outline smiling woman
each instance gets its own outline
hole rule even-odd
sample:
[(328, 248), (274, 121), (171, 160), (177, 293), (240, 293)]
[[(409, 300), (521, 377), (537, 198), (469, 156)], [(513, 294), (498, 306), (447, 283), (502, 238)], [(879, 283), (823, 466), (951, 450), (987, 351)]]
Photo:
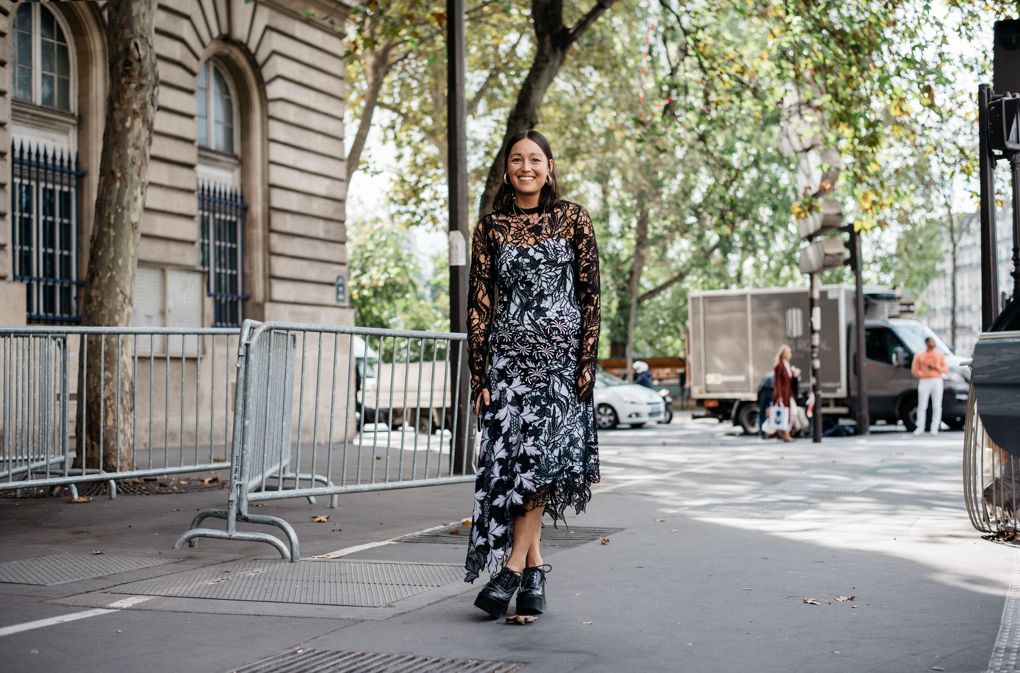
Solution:
[(505, 171), (494, 212), (477, 223), (473, 239), (469, 302), (469, 349), (474, 407), (483, 427), (466, 580), (473, 581), (485, 567), (493, 576), (474, 603), (493, 617), (501, 617), (518, 588), (517, 613), (540, 614), (545, 608), (545, 566), (539, 549), (543, 511), (556, 522), (562, 520), (568, 507), (580, 513), (591, 497), (590, 485), (599, 480), (598, 446), (592, 397), (600, 318), (598, 253), (591, 221), (584, 207), (558, 198), (552, 152), (546, 138), (532, 130), (511, 137), (504, 148)]

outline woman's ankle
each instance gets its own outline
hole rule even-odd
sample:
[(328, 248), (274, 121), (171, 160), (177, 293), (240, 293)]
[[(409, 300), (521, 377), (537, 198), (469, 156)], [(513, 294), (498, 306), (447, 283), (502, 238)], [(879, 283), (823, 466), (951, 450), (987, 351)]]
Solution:
[(518, 574), (522, 573), (525, 567), (525, 563), (519, 563), (512, 560), (508, 560), (505, 565), (505, 567)]

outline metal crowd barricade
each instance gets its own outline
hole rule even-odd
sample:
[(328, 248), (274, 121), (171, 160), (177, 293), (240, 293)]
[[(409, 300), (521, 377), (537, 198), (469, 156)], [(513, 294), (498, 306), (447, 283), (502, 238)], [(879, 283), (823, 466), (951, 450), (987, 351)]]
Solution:
[[(474, 480), (474, 438), (468, 415), (466, 335), (441, 333), (246, 321), (242, 327), (238, 353), (238, 389), (232, 450), (232, 473), (227, 509), (202, 510), (174, 546), (193, 545), (201, 537), (265, 542), (274, 546), (285, 559), (299, 560), (299, 541), (293, 528), (282, 518), (248, 513), (250, 502), (329, 495), (335, 508), (337, 494), (466, 482)], [(262, 532), (238, 531), (238, 521), (280, 527), (287, 540)], [(207, 518), (225, 519), (226, 530), (200, 527)]]
[[(233, 419), (232, 369), (239, 336), (237, 330), (85, 327), (0, 327), (0, 491), (18, 491), (30, 488), (66, 486), (74, 497), (78, 496), (77, 483), (103, 481), (110, 483), (110, 497), (116, 497), (116, 480), (151, 477), (225, 469)], [(89, 367), (97, 385), (91, 392), (78, 378), (89, 379)]]

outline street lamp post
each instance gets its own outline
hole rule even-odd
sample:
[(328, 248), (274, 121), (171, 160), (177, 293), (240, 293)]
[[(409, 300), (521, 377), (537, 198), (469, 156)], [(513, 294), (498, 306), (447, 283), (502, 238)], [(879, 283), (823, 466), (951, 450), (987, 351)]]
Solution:
[[(465, 60), (464, 17), (464, 0), (446, 0), (446, 28), (448, 69), (447, 88), (448, 151), (449, 263), (450, 331), (456, 333), (466, 332), (467, 322), (468, 266), (467, 261), (467, 179), (466, 156), (466, 104), (464, 94)], [(452, 401), (456, 406), (460, 427), (453, 428), (453, 470), (458, 473), (466, 473), (470, 468), (470, 394), (467, 359), (462, 350), (458, 349), (457, 353), (450, 352), (451, 380), (454, 390)]]

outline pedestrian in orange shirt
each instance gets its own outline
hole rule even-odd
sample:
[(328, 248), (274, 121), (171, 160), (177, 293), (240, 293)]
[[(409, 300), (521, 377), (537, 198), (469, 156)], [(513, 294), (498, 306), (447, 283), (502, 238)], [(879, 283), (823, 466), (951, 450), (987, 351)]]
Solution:
[(936, 349), (936, 341), (929, 336), (925, 341), (927, 350), (914, 356), (912, 364), (912, 373), (918, 380), (917, 426), (913, 434), (918, 435), (924, 432), (929, 401), (931, 400), (933, 413), (930, 433), (934, 435), (938, 433), (941, 424), (943, 389), (943, 375), (948, 373), (949, 369), (943, 354)]

